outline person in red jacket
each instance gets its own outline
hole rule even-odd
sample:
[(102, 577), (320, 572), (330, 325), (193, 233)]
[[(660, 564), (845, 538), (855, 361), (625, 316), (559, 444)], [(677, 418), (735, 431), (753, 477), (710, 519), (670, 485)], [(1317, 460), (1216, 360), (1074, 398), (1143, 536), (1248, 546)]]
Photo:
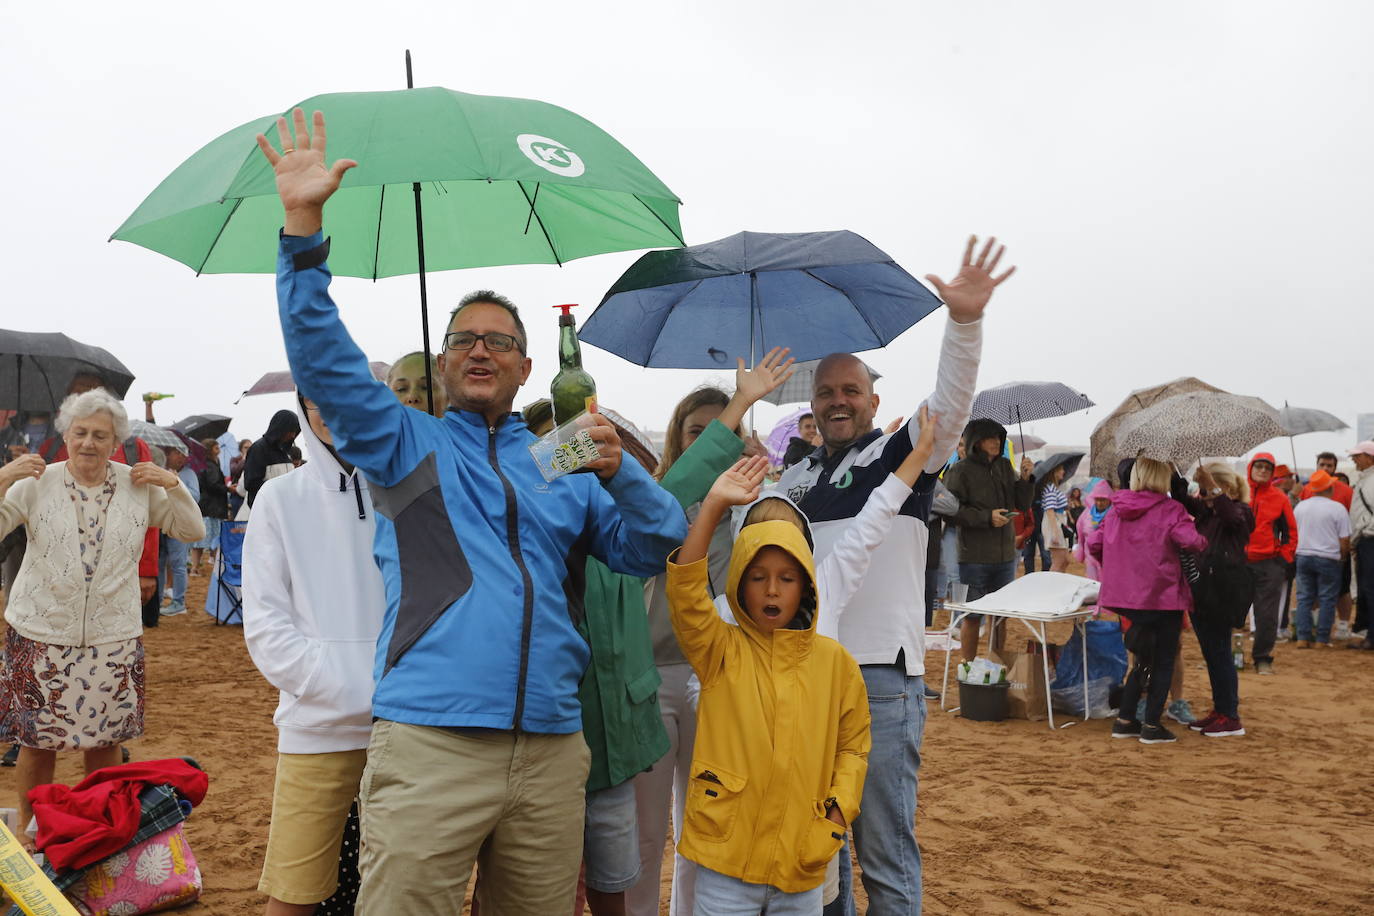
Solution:
[(1254, 601), (1255, 630), (1252, 657), (1257, 673), (1263, 675), (1272, 674), (1272, 652), (1276, 641), (1280, 609), (1287, 587), (1289, 566), (1294, 563), (1298, 537), (1296, 522), (1288, 496), (1273, 485), (1276, 462), (1272, 454), (1261, 452), (1251, 460), (1248, 471), (1255, 525), (1246, 550), (1247, 558), (1255, 586)]

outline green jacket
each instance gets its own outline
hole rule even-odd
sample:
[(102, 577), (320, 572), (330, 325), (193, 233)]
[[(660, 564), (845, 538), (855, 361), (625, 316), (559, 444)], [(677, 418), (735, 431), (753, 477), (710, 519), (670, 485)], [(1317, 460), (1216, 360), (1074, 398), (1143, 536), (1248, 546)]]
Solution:
[[(657, 690), (661, 680), (654, 657), (645, 600), (645, 580), (612, 572), (596, 559), (585, 560), (584, 619), (579, 628), (591, 648), (591, 659), (580, 685), (584, 738), (592, 754), (586, 791), (597, 791), (618, 785), (655, 764), (670, 748), (658, 703)], [(660, 481), (684, 509), (702, 500), (719, 474), (733, 465), (743, 451), (743, 442), (719, 422), (714, 420)]]

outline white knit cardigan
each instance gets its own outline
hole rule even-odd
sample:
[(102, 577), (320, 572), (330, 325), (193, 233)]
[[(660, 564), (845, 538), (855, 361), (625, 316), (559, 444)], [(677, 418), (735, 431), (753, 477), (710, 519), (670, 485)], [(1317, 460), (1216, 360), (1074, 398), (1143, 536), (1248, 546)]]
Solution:
[(196, 502), (182, 483), (169, 490), (155, 485), (132, 485), (128, 466), (110, 461), (108, 470), (115, 480), (115, 492), (108, 507), (99, 561), (89, 586), (85, 583), (76, 510), (66, 487), (66, 461), (51, 464), (39, 479), (28, 478), (15, 483), (0, 501), (0, 538), (22, 524), (27, 524), (27, 545), (24, 559), (8, 598), (4, 618), (20, 635), (32, 640), (60, 646), (90, 646), (126, 640), (142, 634), (142, 621), (138, 568), (147, 527), (160, 528), (170, 537), (189, 542), (204, 538), (204, 525)]

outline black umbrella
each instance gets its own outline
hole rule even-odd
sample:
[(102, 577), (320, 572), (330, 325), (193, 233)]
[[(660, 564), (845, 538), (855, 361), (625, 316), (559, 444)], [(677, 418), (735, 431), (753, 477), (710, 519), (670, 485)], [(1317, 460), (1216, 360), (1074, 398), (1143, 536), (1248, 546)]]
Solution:
[(191, 415), (173, 424), (170, 428), (194, 440), (209, 439), (217, 439), (228, 431), (231, 421), (230, 417), (213, 414)]
[(1047, 457), (1035, 465), (1033, 476), (1036, 483), (1040, 482), (1056, 468), (1060, 466), (1065, 466), (1065, 479), (1071, 479), (1076, 473), (1079, 465), (1085, 454), (1081, 452), (1060, 452)]
[(75, 377), (86, 374), (98, 376), (109, 391), (123, 399), (135, 377), (123, 364), (105, 349), (82, 343), (57, 332), (26, 332), (0, 329), (0, 410), (42, 413), (56, 413)]

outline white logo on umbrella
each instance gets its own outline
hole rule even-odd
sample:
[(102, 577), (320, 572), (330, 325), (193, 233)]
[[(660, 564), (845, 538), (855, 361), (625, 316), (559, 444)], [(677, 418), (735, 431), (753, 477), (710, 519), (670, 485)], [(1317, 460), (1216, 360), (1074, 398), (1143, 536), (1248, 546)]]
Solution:
[(521, 134), (516, 138), (520, 149), (535, 164), (553, 173), (567, 177), (579, 177), (585, 172), (585, 165), (581, 157), (556, 140), (538, 135), (530, 134)]

